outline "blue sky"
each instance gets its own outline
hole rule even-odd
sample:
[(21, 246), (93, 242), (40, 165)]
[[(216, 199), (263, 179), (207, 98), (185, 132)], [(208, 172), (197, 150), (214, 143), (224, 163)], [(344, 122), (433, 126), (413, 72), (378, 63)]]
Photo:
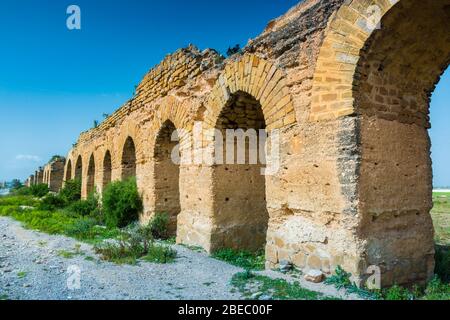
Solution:
[[(0, 181), (15, 178), (24, 179), (38, 166), (50, 159), (53, 154), (66, 154), (81, 132), (92, 127), (93, 120), (102, 120), (103, 113), (111, 113), (131, 97), (135, 86), (152, 66), (160, 62), (165, 55), (191, 43), (202, 49), (210, 47), (225, 52), (228, 47), (238, 43), (245, 45), (248, 39), (261, 33), (268, 21), (282, 14), (299, 1), (293, 0), (262, 1), (258, 0), (229, 0), (225, 1), (199, 0), (146, 1), (142, 0), (1, 0), (0, 5), (0, 115)], [(449, 135), (450, 110), (446, 108), (450, 99), (450, 92), (442, 89), (450, 87), (450, 74), (441, 81), (438, 91), (433, 96), (432, 121), (433, 158), (435, 166), (436, 185), (450, 185), (450, 167), (446, 165), (450, 157), (450, 151), (445, 140)], [(82, 31), (69, 31), (66, 27), (66, 8), (73, 3), (79, 5), (82, 12)]]

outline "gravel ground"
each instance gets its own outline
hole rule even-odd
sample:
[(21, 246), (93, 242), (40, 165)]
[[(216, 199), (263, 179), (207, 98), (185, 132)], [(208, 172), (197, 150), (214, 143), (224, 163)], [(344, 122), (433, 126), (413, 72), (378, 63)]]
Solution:
[[(209, 300), (213, 299), (224, 300), (239, 300), (243, 297), (233, 290), (230, 281), (233, 275), (243, 270), (211, 258), (205, 254), (193, 251), (181, 246), (175, 246), (178, 256), (175, 263), (163, 265), (144, 263), (134, 266), (125, 265), (121, 266), (99, 260), (93, 251), (91, 246), (63, 236), (53, 236), (24, 229), (19, 223), (9, 218), (0, 217), (0, 298), (19, 300)], [(346, 298), (342, 292), (338, 292), (332, 287), (307, 283), (301, 280), (303, 286), (330, 295)], [(81, 255), (76, 255), (71, 258), (61, 256), (61, 252), (75, 252), (78, 245)], [(293, 280), (272, 271), (262, 273), (271, 277), (283, 277), (289, 280)], [(77, 289), (77, 276), (80, 270), (80, 287)]]

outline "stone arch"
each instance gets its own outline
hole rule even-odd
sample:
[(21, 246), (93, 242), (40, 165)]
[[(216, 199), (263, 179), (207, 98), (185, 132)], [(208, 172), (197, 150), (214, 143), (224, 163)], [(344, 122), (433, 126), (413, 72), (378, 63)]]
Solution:
[(96, 191), (95, 188), (95, 180), (96, 168), (95, 163), (94, 154), (91, 154), (89, 161), (87, 174), (86, 185), (86, 192), (88, 196)]
[[(430, 126), (429, 111), (431, 94), (450, 61), (450, 0), (417, 1), (402, 0), (386, 12), (381, 21), (381, 28), (374, 31), (366, 40), (357, 64), (353, 84), (354, 109), (360, 120), (361, 161), (360, 172), (360, 214), (362, 218), (361, 233), (367, 240), (367, 251), (372, 252), (382, 247), (383, 262), (377, 255), (370, 256), (367, 264), (385, 264), (382, 281), (387, 285), (392, 283), (405, 284), (425, 282), (434, 276), (434, 230), (430, 212), (433, 206), (432, 195), (433, 186), (430, 150), (431, 145), (428, 130)], [(385, 227), (393, 225), (398, 226), (395, 233)], [(414, 243), (409, 237), (414, 233)]]
[(171, 121), (177, 129), (185, 128), (185, 130), (188, 125), (189, 118), (189, 108), (185, 107), (179, 100), (172, 96), (167, 96), (163, 101), (158, 107), (155, 113), (155, 119), (153, 127), (154, 131), (157, 132), (162, 128), (167, 121)]
[(82, 157), (83, 156), (79, 155), (76, 162), (75, 169), (75, 176), (74, 174), (75, 179), (78, 179), (82, 180), (83, 168), (83, 162)]
[(102, 186), (102, 190), (106, 190), (105, 189), (112, 181), (112, 159), (111, 154), (109, 150), (107, 150), (103, 159), (103, 169)]
[(72, 178), (72, 161), (70, 158), (67, 162), (65, 177), (65, 181), (70, 181)]
[(121, 176), (122, 180), (132, 177), (136, 177), (137, 162), (136, 147), (134, 140), (129, 135), (124, 144), (122, 149), (121, 166)]
[(224, 72), (220, 75), (218, 81), (214, 87), (207, 103), (208, 112), (205, 116), (205, 123), (213, 128), (222, 111), (223, 106), (229, 101), (232, 95), (238, 92), (246, 92), (254, 97), (261, 105), (262, 111), (266, 120), (267, 129), (277, 129), (292, 125), (296, 123), (296, 117), (290, 90), (287, 84), (285, 73), (270, 62), (252, 54), (245, 54), (240, 60), (232, 62), (226, 65)]
[[(310, 121), (316, 121), (333, 119), (355, 113), (358, 108), (355, 98), (354, 84), (358, 86), (360, 74), (361, 57), (366, 54), (367, 48), (374, 39), (380, 36), (382, 30), (388, 31), (397, 28), (395, 35), (390, 35), (391, 39), (397, 38), (399, 40), (395, 47), (402, 51), (401, 56), (406, 59), (400, 63), (399, 67), (403, 68), (403, 72), (407, 72), (408, 66), (427, 65), (425, 60), (432, 57), (438, 59), (432, 63), (434, 69), (428, 79), (434, 85), (427, 85), (427, 91), (436, 84), (438, 76), (443, 72), (442, 66), (448, 64), (449, 58), (444, 47), (439, 48), (436, 52), (419, 57), (421, 52), (428, 51), (425, 47), (437, 49), (433, 43), (439, 35), (443, 37), (437, 43), (447, 43), (448, 49), (448, 34), (433, 34), (434, 26), (439, 30), (448, 29), (449, 18), (448, 9), (449, 4), (447, 0), (425, 1), (421, 5), (419, 1), (409, 0), (374, 0), (365, 2), (351, 1), (341, 6), (330, 22), (317, 62), (313, 81), (312, 100), (310, 116)], [(429, 15), (434, 8), (438, 13), (438, 19), (431, 21)], [(425, 19), (414, 20), (410, 14), (425, 17)], [(422, 66), (414, 70), (428, 73)], [(416, 10), (419, 6), (423, 8), (423, 13)], [(427, 39), (422, 37), (427, 33), (431, 36)], [(409, 43), (401, 50), (400, 43), (404, 44)], [(402, 25), (407, 26), (405, 30), (400, 30)], [(398, 20), (393, 22), (394, 14)], [(417, 41), (420, 37), (423, 41)], [(387, 63), (395, 62), (387, 60)], [(415, 52), (411, 55), (406, 53)], [(390, 13), (390, 17), (386, 14)]]
[[(269, 217), (266, 198), (266, 179), (262, 172), (263, 167), (259, 146), (261, 146), (258, 135), (260, 130), (266, 129), (266, 122), (261, 103), (251, 94), (242, 91), (238, 91), (230, 96), (219, 115), (215, 124), (215, 128), (222, 132), (223, 146), (223, 162), (219, 161), (213, 168), (214, 223), (215, 227), (212, 238), (212, 251), (222, 248), (242, 249), (256, 251), (264, 249), (266, 241)], [(247, 134), (254, 134), (253, 138), (245, 136), (239, 143), (239, 138), (231, 140), (227, 139), (226, 129), (241, 129)], [(245, 161), (239, 162), (237, 158), (240, 143), (245, 157)], [(227, 141), (231, 141), (231, 147), (227, 148)], [(234, 154), (234, 159), (230, 160), (229, 154)], [(255, 159), (252, 158), (250, 152), (254, 152)], [(256, 143), (252, 147), (251, 142)]]
[[(450, 0), (419, 1), (409, 0), (390, 1), (378, 0), (367, 2), (351, 1), (341, 7), (331, 22), (318, 59), (314, 80), (311, 113), (310, 118), (314, 121), (333, 119), (343, 116), (355, 115), (358, 123), (357, 138), (360, 155), (358, 166), (358, 210), (360, 218), (359, 236), (366, 241), (367, 265), (383, 265), (382, 279), (383, 285), (427, 282), (433, 275), (434, 257), (433, 224), (429, 213), (432, 207), (432, 172), (430, 154), (430, 140), (428, 134), (430, 97), (441, 75), (450, 63)], [(373, 22), (370, 18), (377, 9), (380, 17)]]
[(178, 163), (172, 159), (172, 152), (179, 142), (175, 141), (172, 141), (172, 135), (177, 129), (172, 121), (167, 120), (162, 126), (157, 135), (154, 150), (154, 179), (155, 201), (155, 212), (169, 214), (170, 220), (169, 231), (171, 235), (176, 235), (177, 227), (177, 220), (178, 216), (181, 211), (180, 194), (180, 167)]

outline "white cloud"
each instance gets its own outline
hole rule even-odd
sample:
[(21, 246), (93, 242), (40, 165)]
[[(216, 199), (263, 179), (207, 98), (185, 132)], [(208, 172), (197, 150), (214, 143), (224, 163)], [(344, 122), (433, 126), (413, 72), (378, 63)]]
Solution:
[(31, 155), (23, 155), (21, 154), (16, 156), (16, 160), (23, 161), (41, 162), (41, 158), (39, 156)]

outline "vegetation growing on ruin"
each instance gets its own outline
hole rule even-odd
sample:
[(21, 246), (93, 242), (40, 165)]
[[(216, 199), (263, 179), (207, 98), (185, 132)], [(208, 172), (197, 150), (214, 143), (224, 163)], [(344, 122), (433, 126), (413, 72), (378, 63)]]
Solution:
[(242, 268), (246, 270), (265, 270), (265, 259), (264, 252), (260, 251), (256, 253), (252, 253), (244, 250), (222, 249), (213, 253), (212, 257), (219, 260), (224, 261), (231, 264)]
[(274, 279), (264, 276), (254, 274), (250, 271), (239, 273), (233, 276), (231, 284), (245, 297), (252, 300), (325, 300), (332, 299), (323, 295), (323, 294), (306, 289), (300, 286), (299, 282), (290, 283), (282, 279)]
[(359, 288), (350, 280), (351, 274), (346, 272), (339, 266), (335, 271), (335, 275), (327, 279), (325, 283), (330, 285), (334, 285), (337, 289), (344, 289), (349, 293), (353, 293), (359, 295), (362, 299), (381, 300), (450, 300), (450, 283), (446, 283), (441, 280), (438, 275), (425, 287), (414, 286), (413, 288), (406, 288), (401, 286), (395, 285), (393, 287), (381, 290), (370, 290), (363, 288)]

